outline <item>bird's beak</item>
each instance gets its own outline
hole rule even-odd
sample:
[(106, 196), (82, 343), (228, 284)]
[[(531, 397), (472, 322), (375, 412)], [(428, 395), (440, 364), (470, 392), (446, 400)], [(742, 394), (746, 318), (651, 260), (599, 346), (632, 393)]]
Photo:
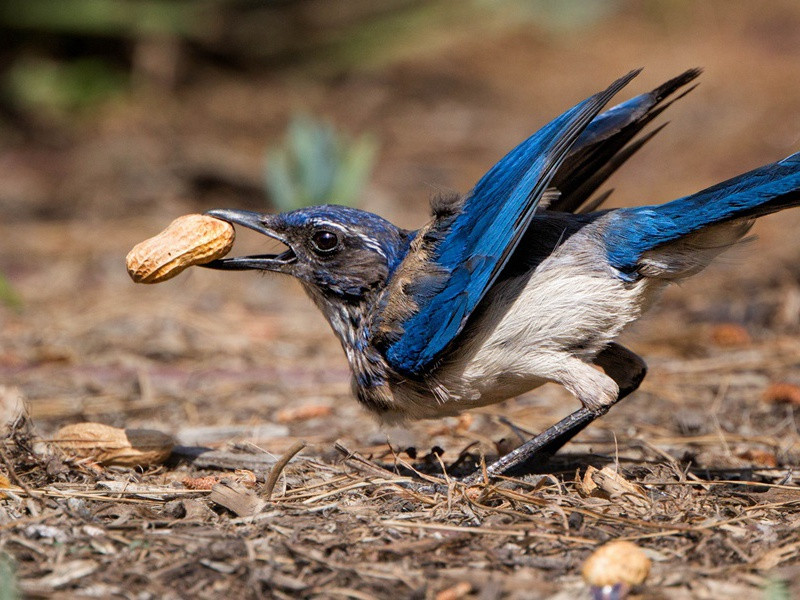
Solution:
[(250, 211), (227, 209), (213, 209), (204, 214), (237, 225), (243, 226), (275, 239), (288, 246), (287, 250), (280, 254), (270, 254), (225, 258), (220, 259), (201, 265), (210, 268), (224, 270), (257, 270), (284, 271), (286, 266), (296, 262), (296, 255), (284, 236), (277, 232), (274, 228), (276, 221), (276, 215), (262, 214)]

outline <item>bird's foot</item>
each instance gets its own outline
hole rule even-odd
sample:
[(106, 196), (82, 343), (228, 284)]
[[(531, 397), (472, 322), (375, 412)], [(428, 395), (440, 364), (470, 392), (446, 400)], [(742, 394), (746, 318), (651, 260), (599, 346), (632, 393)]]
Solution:
[(543, 432), (487, 466), (485, 470), (481, 469), (461, 480), (463, 483), (472, 484), (477, 483), (486, 477), (490, 478), (507, 473), (527, 464), (534, 464), (546, 461), (571, 439), (598, 417), (607, 412), (609, 407), (604, 407), (597, 411), (582, 407)]

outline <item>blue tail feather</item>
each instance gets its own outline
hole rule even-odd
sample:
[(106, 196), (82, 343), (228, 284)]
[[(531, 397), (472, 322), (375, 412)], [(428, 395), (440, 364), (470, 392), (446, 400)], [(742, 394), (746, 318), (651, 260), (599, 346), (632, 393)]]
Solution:
[(636, 271), (640, 259), (644, 253), (710, 226), (738, 219), (753, 219), (788, 207), (800, 206), (800, 151), (781, 161), (764, 166), (696, 193), (662, 205), (620, 209), (610, 214), (604, 237), (611, 265), (624, 273), (631, 274)]

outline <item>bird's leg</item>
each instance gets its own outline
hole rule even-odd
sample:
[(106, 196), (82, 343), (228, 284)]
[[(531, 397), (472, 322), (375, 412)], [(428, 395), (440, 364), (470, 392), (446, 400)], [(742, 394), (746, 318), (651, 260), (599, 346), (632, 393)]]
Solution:
[(609, 404), (604, 406), (598, 411), (594, 413), (594, 419), (579, 419), (577, 423), (538, 451), (541, 456), (552, 456), (596, 418), (603, 415), (615, 404), (638, 389), (647, 372), (647, 365), (642, 358), (630, 350), (615, 342), (611, 342), (595, 357), (594, 364), (601, 367), (607, 375), (613, 379), (619, 388), (618, 396)]
[[(581, 400), (584, 406), (487, 467), (487, 474), (491, 476), (505, 473), (514, 468), (537, 459), (545, 459), (551, 456), (576, 435), (597, 418), (603, 415), (617, 402), (637, 389), (647, 373), (646, 363), (638, 355), (613, 341), (597, 355), (594, 363), (605, 371), (604, 375), (585, 363), (573, 357), (563, 357), (563, 363), (559, 373), (554, 373), (553, 379), (561, 383)], [(480, 480), (482, 473), (477, 472), (464, 480), (470, 482)]]
[(616, 382), (619, 388), (619, 394), (616, 401), (620, 400), (635, 391), (640, 385), (647, 373), (647, 365), (642, 358), (627, 348), (615, 342), (610, 342), (596, 357), (593, 363), (602, 368), (606, 374)]

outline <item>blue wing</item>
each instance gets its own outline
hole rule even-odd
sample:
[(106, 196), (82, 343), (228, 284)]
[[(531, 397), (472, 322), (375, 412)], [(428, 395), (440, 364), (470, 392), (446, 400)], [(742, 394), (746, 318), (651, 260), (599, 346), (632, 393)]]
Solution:
[(605, 111), (592, 120), (570, 150), (566, 159), (549, 184), (559, 191), (559, 196), (550, 204), (549, 209), (564, 212), (589, 212), (596, 209), (608, 195), (600, 197), (586, 205), (592, 194), (629, 158), (662, 129), (664, 125), (632, 142), (633, 138), (674, 102), (689, 93), (695, 86), (684, 90), (668, 102), (664, 102), (698, 77), (702, 71), (696, 68), (688, 70), (664, 83), (651, 91), (637, 96)]
[[(571, 148), (586, 127), (608, 101), (639, 72), (634, 71), (613, 83), (608, 89), (585, 100), (560, 116), (515, 148), (482, 177), (455, 214), (435, 221), (431, 229), (420, 233), (431, 246), (424, 248), (425, 260), (408, 279), (417, 284), (407, 285), (411, 297), (408, 304), (414, 308), (396, 324), (401, 332), (393, 337), (385, 353), (390, 364), (401, 373), (420, 374), (428, 368), (447, 345), (462, 330), (467, 319), (496, 279), (528, 227), (540, 199)], [(406, 260), (420, 262), (412, 247), (412, 253)]]

